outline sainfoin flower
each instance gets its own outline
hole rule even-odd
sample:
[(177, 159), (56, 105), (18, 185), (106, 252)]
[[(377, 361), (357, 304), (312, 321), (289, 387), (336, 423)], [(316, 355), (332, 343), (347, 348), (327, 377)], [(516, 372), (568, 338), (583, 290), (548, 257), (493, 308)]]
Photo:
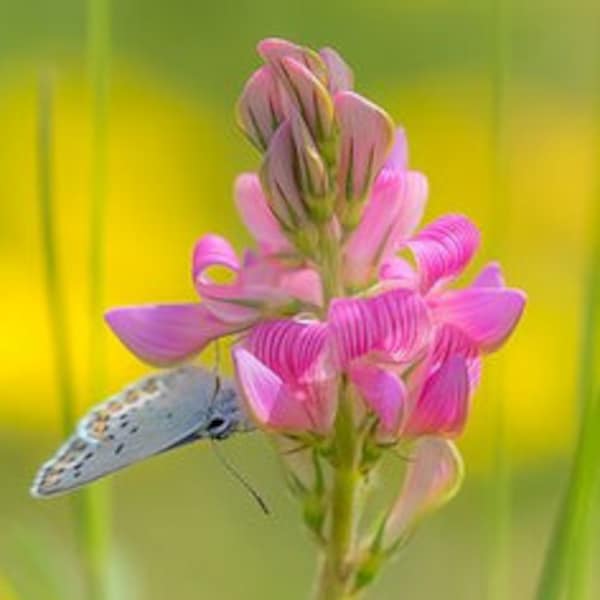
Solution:
[[(480, 377), (483, 356), (500, 349), (518, 323), (525, 305), (525, 293), (505, 285), (499, 264), (490, 262), (466, 288), (458, 289), (453, 284), (473, 260), (481, 239), (476, 225), (463, 215), (451, 214), (434, 219), (419, 230), (429, 190), (425, 176), (409, 167), (406, 136), (380, 107), (353, 91), (353, 74), (336, 51), (326, 48), (316, 52), (284, 40), (267, 39), (257, 47), (264, 62), (244, 87), (237, 109), (238, 125), (263, 157), (259, 171), (240, 175), (235, 184), (235, 201), (241, 217), (257, 244), (240, 256), (223, 236), (210, 234), (199, 239), (193, 251), (192, 280), (200, 300), (192, 303), (135, 306), (112, 309), (105, 318), (122, 343), (143, 360), (160, 367), (189, 360), (218, 338), (234, 335), (232, 352), (238, 388), (258, 426), (273, 435), (300, 440), (334, 470), (344, 464), (362, 474), (371, 467), (362, 461), (366, 445), (383, 449), (401, 443), (413, 448), (413, 456), (398, 501), (390, 512), (382, 536), (385, 546), (393, 547), (424, 514), (456, 492), (462, 471), (460, 457), (450, 441), (463, 431)], [(232, 274), (229, 283), (216, 282), (210, 275), (212, 267), (226, 268)], [(342, 436), (352, 440), (344, 446)]]

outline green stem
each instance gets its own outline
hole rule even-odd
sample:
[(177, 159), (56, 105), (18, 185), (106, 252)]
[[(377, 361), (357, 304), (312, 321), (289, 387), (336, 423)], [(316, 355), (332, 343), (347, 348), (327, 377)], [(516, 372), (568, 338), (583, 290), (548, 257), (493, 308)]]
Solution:
[[(89, 366), (90, 398), (98, 402), (104, 394), (105, 380), (105, 360), (102, 312), (104, 303), (104, 290), (105, 214), (108, 148), (108, 110), (110, 43), (110, 0), (89, 0), (88, 16), (89, 68), (92, 93), (92, 133), (90, 225), (89, 304), (88, 310), (90, 327)], [(110, 504), (108, 483), (103, 482), (81, 492), (81, 500), (85, 517), (81, 535), (84, 550), (90, 600), (101, 600), (106, 597), (105, 586), (110, 540)]]
[(51, 331), (55, 370), (57, 375), (61, 412), (62, 429), (65, 436), (71, 435), (74, 424), (74, 395), (72, 372), (68, 342), (68, 332), (65, 305), (57, 256), (57, 247), (55, 231), (52, 186), (52, 82), (49, 74), (45, 73), (40, 77), (38, 115), (38, 194), (40, 215), (46, 291)]
[[(596, 195), (592, 200), (594, 214), (592, 220), (592, 248), (589, 259), (584, 298), (578, 393), (579, 404), (582, 408), (579, 434), (574, 460), (566, 493), (548, 550), (539, 584), (537, 596), (538, 600), (556, 600), (565, 597), (571, 600), (580, 600), (586, 597), (586, 590), (589, 579), (589, 560), (590, 540), (593, 530), (593, 520), (600, 479), (600, 397), (595, 390), (595, 372), (598, 362), (597, 338), (600, 321), (600, 176), (597, 172)], [(596, 154), (600, 157), (600, 83), (596, 95)]]
[(357, 517), (357, 496), (360, 480), (357, 462), (357, 450), (356, 435), (352, 405), (352, 400), (346, 392), (347, 386), (342, 383), (335, 427), (335, 458), (333, 478), (333, 488), (331, 492), (330, 525), (328, 541), (323, 560), (316, 599), (321, 600), (344, 600), (353, 597), (352, 587), (355, 564), (355, 533)]

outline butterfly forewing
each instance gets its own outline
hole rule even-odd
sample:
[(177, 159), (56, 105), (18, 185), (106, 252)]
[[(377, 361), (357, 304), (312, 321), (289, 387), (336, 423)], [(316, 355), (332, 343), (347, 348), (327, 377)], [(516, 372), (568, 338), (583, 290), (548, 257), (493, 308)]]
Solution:
[(197, 438), (212, 436), (210, 424), (226, 422), (229, 428), (218, 437), (226, 437), (235, 431), (249, 429), (240, 407), (237, 396), (231, 384), (226, 382), (219, 385), (216, 375), (198, 367), (187, 366), (145, 377), (91, 410), (79, 423), (76, 432), (40, 470), (31, 489), (32, 494), (37, 497), (51, 496), (71, 490), (135, 462)]

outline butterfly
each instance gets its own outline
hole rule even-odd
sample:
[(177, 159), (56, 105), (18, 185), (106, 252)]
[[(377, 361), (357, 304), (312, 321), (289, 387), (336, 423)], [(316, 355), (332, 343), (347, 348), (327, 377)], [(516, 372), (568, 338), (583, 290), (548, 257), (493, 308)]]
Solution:
[(232, 382), (200, 367), (188, 365), (144, 377), (95, 407), (78, 422), (76, 431), (40, 469), (31, 488), (32, 497), (44, 498), (66, 493), (138, 461), (201, 439), (222, 440), (237, 432), (251, 431), (254, 427), (241, 405), (239, 396)]

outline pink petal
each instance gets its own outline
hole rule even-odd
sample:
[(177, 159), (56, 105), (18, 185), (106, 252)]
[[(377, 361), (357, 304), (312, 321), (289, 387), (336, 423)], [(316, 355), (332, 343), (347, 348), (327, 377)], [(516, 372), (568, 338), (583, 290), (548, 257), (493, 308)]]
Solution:
[(343, 368), (353, 360), (371, 353), (381, 355), (383, 359), (396, 362), (412, 360), (421, 352), (430, 338), (430, 321), (428, 311), (420, 295), (406, 289), (396, 289), (368, 298), (354, 298), (334, 300), (329, 310), (329, 321), (334, 352), (339, 363)]
[(393, 255), (412, 232), (421, 219), (424, 210), (427, 194), (427, 180), (421, 173), (383, 169), (376, 179), (370, 199), (364, 211), (360, 223), (349, 239), (345, 249), (345, 279), (354, 287), (364, 286), (376, 278), (379, 266)]
[[(283, 84), (286, 90), (289, 103), (298, 111), (311, 133), (315, 141), (324, 141), (330, 137), (333, 124), (333, 103), (327, 90), (318, 77), (314, 75), (308, 67), (291, 57), (283, 57), (280, 62), (280, 68)], [(288, 111), (288, 117), (292, 114)]]
[(411, 454), (401, 492), (386, 522), (384, 533), (384, 547), (389, 548), (406, 539), (420, 520), (430, 513), (440, 508), (454, 497), (460, 488), (464, 475), (464, 468), (461, 456), (455, 446), (448, 440), (427, 437), (417, 441)]
[(402, 171), (408, 169), (408, 144), (405, 131), (402, 127), (396, 130), (394, 144), (386, 162), (385, 163), (384, 168), (394, 171)]
[(249, 352), (238, 346), (232, 352), (237, 378), (245, 398), (252, 413), (260, 425), (267, 428), (292, 432), (310, 430), (312, 425), (309, 416), (293, 395), (287, 393), (286, 387), (281, 378)]
[(384, 433), (393, 435), (397, 433), (403, 419), (407, 394), (405, 385), (399, 377), (391, 372), (373, 365), (359, 363), (351, 367), (349, 374), (351, 380), (357, 388), (366, 403), (375, 413), (379, 417), (381, 426)]
[(384, 163), (392, 147), (394, 135), (394, 126), (390, 118), (381, 108), (352, 91), (343, 91), (336, 94), (334, 99), (336, 118), (341, 131), (338, 147), (337, 175), (338, 191), (345, 200), (361, 200), (367, 197), (372, 182)]
[(294, 249), (283, 233), (277, 221), (271, 212), (261, 187), (258, 176), (253, 173), (246, 173), (241, 175), (236, 179), (235, 188), (236, 205), (239, 213), (245, 225), (257, 241), (262, 251), (266, 254), (289, 253)]
[(319, 51), (319, 55), (327, 67), (328, 77), (328, 89), (332, 95), (340, 91), (353, 89), (354, 78), (352, 71), (339, 54), (332, 48), (325, 47)]
[(472, 258), (478, 247), (480, 239), (479, 231), (473, 223), (461, 215), (448, 215), (438, 219), (426, 227), (406, 244), (414, 254), (417, 263), (420, 279), (420, 290), (425, 293), (435, 284), (456, 276), (462, 272)]
[(416, 289), (417, 285), (417, 275), (412, 266), (407, 260), (397, 257), (390, 257), (381, 266), (379, 275), (382, 280), (393, 280), (403, 287), (411, 289)]
[(284, 118), (283, 109), (278, 84), (271, 66), (263, 66), (254, 73), (246, 84), (237, 105), (237, 120), (240, 127), (246, 134), (252, 143), (261, 151), (265, 151), (275, 131)]
[(430, 367), (437, 368), (452, 356), (457, 355), (463, 357), (466, 361), (469, 378), (469, 386), (472, 394), (479, 385), (481, 370), (480, 350), (477, 344), (461, 330), (450, 324), (442, 324), (436, 328), (434, 339), (432, 354), (429, 363)]
[(506, 286), (500, 265), (496, 262), (491, 262), (483, 268), (472, 284), (472, 287), (482, 287), (503, 288)]
[(320, 361), (323, 357), (327, 335), (327, 325), (318, 321), (303, 321), (291, 319), (279, 319), (260, 323), (253, 327), (245, 339), (244, 346), (261, 361), (280, 375), (286, 382), (303, 382), (311, 379), (321, 373), (325, 378), (329, 375), (320, 369), (324, 366)]
[(436, 321), (450, 324), (461, 330), (484, 352), (492, 352), (496, 350), (504, 343), (518, 323), (525, 307), (526, 297), (524, 292), (514, 289), (489, 288), (475, 287), (464, 290), (448, 292), (441, 294), (431, 303), (432, 312)]
[(302, 63), (324, 83), (327, 78), (326, 67), (321, 58), (318, 54), (310, 49), (279, 38), (267, 38), (258, 43), (257, 49), (260, 56), (277, 69), (280, 69), (282, 58), (289, 57)]
[[(260, 316), (260, 299), (244, 290), (240, 280), (241, 272), (241, 266), (234, 250), (227, 240), (218, 235), (208, 234), (198, 240), (194, 248), (192, 263), (192, 273), (197, 291), (205, 301), (205, 305), (221, 320), (234, 323), (250, 322)], [(208, 270), (215, 267), (222, 267), (232, 272), (234, 279), (232, 283), (224, 284), (217, 283), (208, 275)]]
[(458, 436), (464, 427), (468, 414), (470, 393), (469, 378), (465, 358), (453, 355), (439, 369), (429, 376), (421, 392), (410, 408), (403, 435), (416, 437), (429, 434)]
[(333, 424), (337, 402), (336, 388), (337, 384), (335, 373), (329, 364), (326, 352), (327, 325), (316, 321), (301, 321), (288, 319), (260, 323), (254, 327), (244, 341), (244, 347), (266, 366), (278, 375), (287, 386), (288, 394), (301, 404), (311, 423), (310, 430), (322, 433), (329, 431)]
[(296, 231), (310, 220), (297, 176), (296, 150), (291, 123), (288, 118), (279, 128), (272, 139), (260, 171), (260, 178), (272, 212), (285, 231)]
[(106, 321), (124, 345), (142, 360), (154, 365), (165, 366), (182, 361), (198, 353), (210, 342), (220, 337), (236, 332), (240, 329), (219, 321), (201, 304), (168, 304), (166, 305), (146, 305), (115, 308), (108, 311), (105, 316)]

